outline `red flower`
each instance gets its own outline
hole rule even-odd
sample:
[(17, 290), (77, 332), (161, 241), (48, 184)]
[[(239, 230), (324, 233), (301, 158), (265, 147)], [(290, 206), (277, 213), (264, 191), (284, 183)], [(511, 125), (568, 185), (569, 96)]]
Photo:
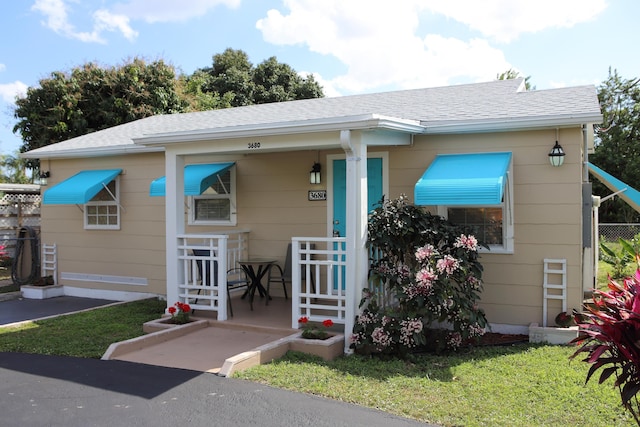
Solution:
[(307, 323), (309, 319), (305, 316), (304, 316), (300, 318), (299, 317), (298, 323), (306, 324)]
[(176, 310), (176, 308), (172, 306), (173, 307), (169, 307), (168, 310), (169, 314), (173, 314), (171, 315), (175, 314)]
[(331, 319), (327, 319), (322, 322), (324, 326), (328, 328), (333, 326), (333, 321)]

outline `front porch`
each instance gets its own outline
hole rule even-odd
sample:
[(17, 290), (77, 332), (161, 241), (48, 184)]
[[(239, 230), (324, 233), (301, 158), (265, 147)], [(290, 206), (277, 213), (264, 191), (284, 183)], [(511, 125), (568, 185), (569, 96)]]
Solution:
[[(176, 284), (168, 284), (168, 304), (178, 301), (189, 304), (197, 316), (231, 324), (266, 326), (290, 329), (298, 329), (298, 319), (303, 316), (308, 318), (310, 322), (320, 322), (329, 319), (334, 323), (337, 331), (346, 335), (351, 331), (357, 303), (355, 289), (346, 284), (347, 255), (345, 238), (338, 237), (326, 238), (294, 237), (291, 241), (291, 283), (287, 283), (289, 299), (284, 300), (281, 282), (272, 282), (270, 292), (274, 299), (268, 302), (256, 292), (252, 311), (247, 297), (240, 299), (246, 288), (230, 291), (232, 305), (228, 304), (227, 284), (237, 281), (242, 274), (238, 262), (250, 257), (250, 232), (245, 230), (218, 234), (206, 235), (179, 235), (177, 245), (178, 251), (177, 262), (179, 279)], [(272, 258), (282, 267), (285, 262), (281, 254), (274, 254)], [(268, 274), (263, 278), (263, 285), (267, 288)], [(229, 309), (230, 305), (233, 311), (233, 317)], [(217, 268), (222, 264), (226, 268)]]

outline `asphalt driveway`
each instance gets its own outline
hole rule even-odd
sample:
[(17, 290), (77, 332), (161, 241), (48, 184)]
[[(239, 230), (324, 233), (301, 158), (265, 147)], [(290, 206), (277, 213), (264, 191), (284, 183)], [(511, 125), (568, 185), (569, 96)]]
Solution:
[(144, 426), (263, 426), (267, 427), (296, 426), (330, 427), (343, 426), (424, 426), (425, 424), (393, 416), (383, 412), (354, 405), (304, 394), (277, 389), (255, 383), (187, 370), (146, 365), (120, 361), (9, 353), (0, 353), (0, 401), (1, 425), (5, 427), (44, 426), (76, 427), (98, 426), (121, 427)]

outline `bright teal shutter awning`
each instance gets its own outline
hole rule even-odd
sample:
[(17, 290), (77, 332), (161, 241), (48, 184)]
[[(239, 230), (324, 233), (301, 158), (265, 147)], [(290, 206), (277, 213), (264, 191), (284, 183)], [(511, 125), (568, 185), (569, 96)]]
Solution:
[[(194, 164), (185, 166), (184, 171), (184, 190), (185, 196), (196, 196), (201, 194), (215, 182), (219, 174), (223, 173), (234, 165), (233, 161), (226, 163), (204, 164)], [(164, 176), (152, 181), (150, 188), (150, 196), (165, 196), (166, 188), (166, 177)]]
[(448, 154), (438, 155), (415, 185), (414, 194), (415, 204), (421, 206), (433, 206), (437, 205), (454, 206), (487, 206), (500, 205), (503, 200), (506, 182), (506, 177), (513, 153), (507, 152), (488, 153)]
[(82, 171), (46, 190), (43, 197), (42, 204), (85, 204), (101, 191), (104, 187), (121, 173), (123, 169), (110, 169), (108, 170), (90, 170)]
[(640, 213), (640, 192), (623, 182), (614, 177), (598, 167), (588, 162), (588, 168), (590, 172), (594, 176), (613, 192), (620, 192), (616, 195), (621, 198), (635, 210)]

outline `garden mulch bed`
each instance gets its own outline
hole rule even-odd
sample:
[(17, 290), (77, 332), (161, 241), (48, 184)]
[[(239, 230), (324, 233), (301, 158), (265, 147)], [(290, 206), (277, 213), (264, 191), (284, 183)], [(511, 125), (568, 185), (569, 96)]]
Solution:
[(487, 346), (504, 345), (508, 345), (520, 343), (525, 343), (529, 341), (529, 336), (520, 334), (512, 334), (490, 333), (485, 333), (480, 339), (478, 346)]

